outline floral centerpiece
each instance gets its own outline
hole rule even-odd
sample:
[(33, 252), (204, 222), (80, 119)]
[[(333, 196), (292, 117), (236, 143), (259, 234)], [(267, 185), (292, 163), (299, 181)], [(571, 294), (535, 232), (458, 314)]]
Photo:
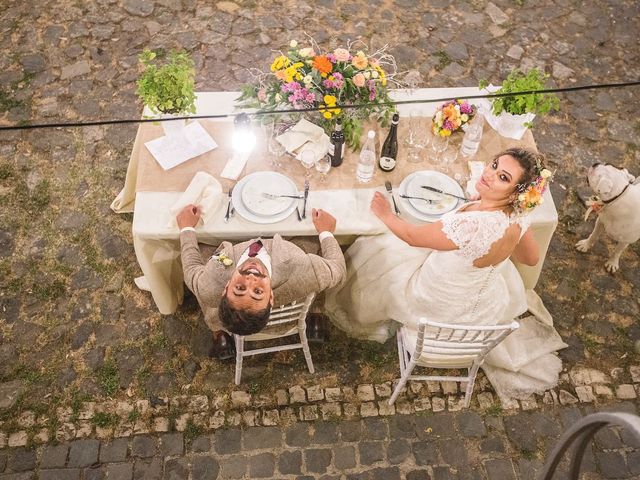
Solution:
[(476, 115), (477, 108), (465, 100), (458, 100), (449, 101), (440, 106), (433, 117), (432, 126), (433, 133), (442, 137), (448, 137), (453, 133), (464, 128), (467, 123)]
[[(319, 108), (318, 112), (306, 112), (308, 119), (322, 126), (329, 135), (333, 128), (335, 119), (340, 117), (347, 144), (352, 148), (358, 148), (362, 131), (362, 121), (373, 116), (385, 127), (396, 108), (390, 104), (388, 89), (389, 81), (395, 73), (395, 61), (391, 55), (385, 53), (386, 47), (369, 55), (363, 50), (353, 51), (353, 44), (348, 44), (346, 48), (337, 48), (330, 52), (323, 52), (313, 40), (305, 47), (292, 40), (286, 53), (279, 54), (272, 62), (268, 72), (250, 70), (257, 80), (243, 87), (239, 100), (241, 106), (256, 108), (267, 111), (282, 109), (302, 110), (309, 108)], [(359, 108), (340, 109), (340, 105), (363, 105)]]

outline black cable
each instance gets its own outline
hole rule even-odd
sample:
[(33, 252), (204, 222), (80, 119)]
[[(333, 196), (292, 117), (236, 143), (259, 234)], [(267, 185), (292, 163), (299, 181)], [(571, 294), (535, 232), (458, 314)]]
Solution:
[[(533, 90), (503, 93), (499, 94), (485, 94), (428, 99), (406, 100), (374, 103), (375, 106), (385, 106), (409, 104), (437, 103), (460, 99), (499, 98), (520, 95), (571, 92), (585, 90), (620, 88), (640, 85), (640, 81), (632, 81), (630, 82), (588, 85), (555, 88), (540, 90)], [(0, 131), (21, 130), (28, 130), (42, 128), (64, 128), (106, 125), (142, 123), (181, 120), (213, 119), (235, 117), (241, 113), (231, 113), (233, 114), (210, 115), (179, 116), (163, 119), (150, 118), (146, 119), (127, 119), (81, 122), (21, 125), (9, 126), (0, 126)], [(312, 112), (336, 109), (353, 109), (369, 107), (373, 104), (363, 104), (337, 105), (331, 107), (313, 107), (298, 109), (270, 110), (259, 110), (248, 114), (254, 116)]]

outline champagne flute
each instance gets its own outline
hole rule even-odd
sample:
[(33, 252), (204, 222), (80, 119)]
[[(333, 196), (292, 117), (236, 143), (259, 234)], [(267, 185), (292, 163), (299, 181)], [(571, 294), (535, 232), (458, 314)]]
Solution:
[(306, 172), (305, 177), (310, 179), (311, 175), (311, 170), (314, 166), (316, 158), (316, 154), (313, 149), (307, 148), (300, 153), (300, 158), (302, 165), (306, 168)]
[(331, 158), (328, 154), (318, 158), (315, 162), (315, 168), (321, 175), (320, 181), (323, 183), (326, 181), (327, 174), (331, 168)]

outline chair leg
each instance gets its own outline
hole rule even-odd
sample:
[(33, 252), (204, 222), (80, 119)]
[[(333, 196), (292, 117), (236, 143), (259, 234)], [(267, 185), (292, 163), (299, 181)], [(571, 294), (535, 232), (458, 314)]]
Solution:
[(477, 374), (480, 365), (474, 362), (469, 371), (469, 375), (466, 388), (465, 394), (465, 398), (464, 407), (467, 408), (469, 407), (471, 399), (475, 381)]
[(299, 334), (301, 341), (302, 345), (302, 349), (304, 354), (308, 369), (311, 374), (315, 374), (315, 371), (310, 351), (306, 334), (306, 328), (299, 328)]
[(410, 375), (411, 375), (412, 371), (416, 364), (415, 360), (411, 359), (400, 379), (391, 397), (388, 402), (389, 405), (393, 405), (402, 390), (406, 384)]
[(243, 363), (244, 339), (242, 336), (234, 335), (234, 338), (236, 346), (236, 355), (235, 378), (235, 384), (240, 386), (241, 379), (241, 375)]

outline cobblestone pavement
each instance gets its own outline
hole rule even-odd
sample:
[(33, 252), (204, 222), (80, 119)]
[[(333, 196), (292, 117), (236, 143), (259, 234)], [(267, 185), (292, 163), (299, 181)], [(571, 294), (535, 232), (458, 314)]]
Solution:
[[(132, 279), (140, 274), (131, 243), (131, 215), (113, 215), (108, 206), (123, 184), (136, 126), (113, 126), (0, 133), (0, 478), (29, 478), (35, 467), (41, 478), (126, 478), (185, 477), (200, 478), (210, 468), (224, 476), (282, 476), (312, 478), (366, 470), (365, 478), (422, 478), (424, 469), (434, 478), (510, 478), (505, 469), (525, 479), (544, 457), (549, 442), (578, 410), (606, 408), (612, 401), (636, 402), (640, 302), (640, 243), (623, 253), (620, 272), (609, 276), (603, 266), (610, 244), (605, 241), (588, 254), (578, 254), (572, 246), (591, 231), (594, 221), (583, 222), (583, 199), (590, 194), (584, 179), (585, 168), (596, 161), (615, 163), (640, 176), (640, 128), (637, 87), (561, 95), (561, 111), (536, 120), (534, 138), (558, 171), (552, 189), (560, 220), (537, 288), (568, 347), (560, 353), (566, 369), (559, 388), (514, 406), (494, 403), (487, 381), (480, 381), (470, 412), (460, 413), (457, 387), (436, 384), (425, 397), (413, 391), (392, 411), (385, 407), (385, 393), (398, 370), (393, 341), (384, 345), (353, 341), (332, 330), (332, 342), (313, 349), (317, 375), (306, 374), (302, 355), (288, 353), (246, 361), (241, 388), (232, 388), (232, 366), (209, 359), (210, 339), (193, 297), (174, 315), (160, 316), (149, 295), (136, 289)], [(138, 117), (141, 107), (135, 93), (138, 54), (144, 48), (185, 48), (197, 62), (197, 90), (237, 90), (248, 78), (246, 67), (265, 66), (273, 51), (308, 33), (328, 49), (359, 37), (375, 48), (388, 43), (404, 79), (422, 87), (473, 86), (482, 78), (499, 84), (513, 67), (542, 67), (550, 74), (550, 86), (638, 80), (640, 4), (633, 0), (556, 1), (510, 0), (425, 1), (395, 0), (242, 1), (110, 0), (0, 0), (0, 124)], [(593, 477), (628, 478), (639, 473), (635, 444), (628, 438), (602, 434), (589, 464)], [(450, 426), (424, 434), (427, 420)], [(294, 420), (322, 421), (329, 423), (290, 423)]]
[[(323, 421), (266, 427), (224, 428), (209, 434), (167, 433), (109, 440), (83, 439), (44, 446), (37, 449), (18, 448), (0, 452), (0, 480), (33, 479), (36, 472), (39, 480), (84, 479), (184, 479), (201, 480), (247, 478), (382, 480), (401, 480), (488, 479), (493, 480), (534, 479), (545, 461), (534, 453), (541, 447), (553, 447), (561, 431), (593, 409), (568, 408), (551, 408), (535, 412), (522, 412), (508, 417), (483, 415), (474, 412), (400, 415), (340, 421)], [(583, 459), (582, 478), (640, 478), (640, 443), (626, 432), (610, 428), (599, 431)], [(632, 403), (611, 404), (612, 409), (637, 413), (637, 405)], [(561, 469), (556, 478), (566, 478), (566, 471)]]

